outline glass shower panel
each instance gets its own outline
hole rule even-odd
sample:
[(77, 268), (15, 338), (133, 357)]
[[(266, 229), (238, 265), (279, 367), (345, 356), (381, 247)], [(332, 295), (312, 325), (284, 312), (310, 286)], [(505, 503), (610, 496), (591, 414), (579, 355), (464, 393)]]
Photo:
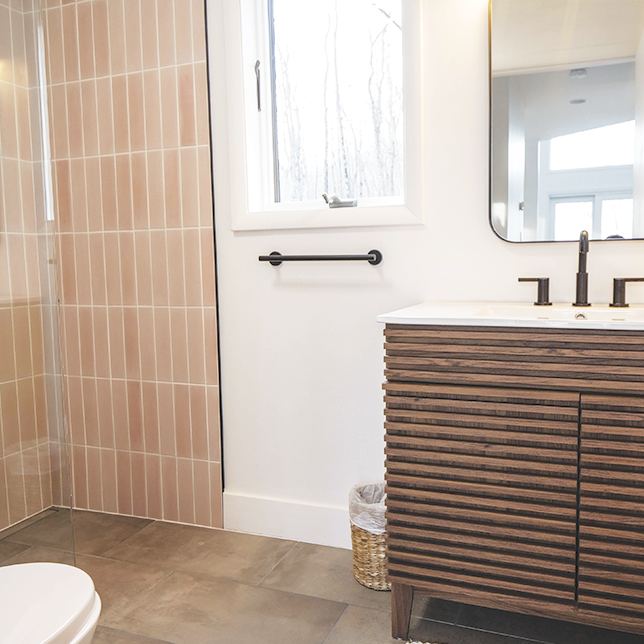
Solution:
[(42, 13), (38, 0), (0, 0), (0, 565), (27, 561), (52, 560), (73, 562), (73, 539), (69, 474), (65, 428), (63, 412), (54, 248), (48, 140), (43, 53)]

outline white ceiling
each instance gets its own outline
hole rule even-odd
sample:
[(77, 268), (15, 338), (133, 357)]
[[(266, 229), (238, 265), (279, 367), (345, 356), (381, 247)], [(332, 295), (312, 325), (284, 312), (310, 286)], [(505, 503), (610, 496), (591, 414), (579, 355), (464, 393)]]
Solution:
[(492, 70), (495, 75), (538, 69), (553, 69), (611, 61), (634, 59), (644, 27), (644, 0), (492, 0)]

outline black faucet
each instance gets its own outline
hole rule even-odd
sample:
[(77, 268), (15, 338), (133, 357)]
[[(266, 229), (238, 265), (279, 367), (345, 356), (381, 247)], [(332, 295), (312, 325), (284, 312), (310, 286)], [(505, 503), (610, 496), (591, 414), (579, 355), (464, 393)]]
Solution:
[(587, 261), (587, 254), (589, 250), (589, 243), (588, 232), (584, 230), (580, 233), (579, 248), (579, 267), (576, 276), (576, 300), (572, 305), (579, 307), (587, 307), (592, 305), (588, 303), (588, 284)]

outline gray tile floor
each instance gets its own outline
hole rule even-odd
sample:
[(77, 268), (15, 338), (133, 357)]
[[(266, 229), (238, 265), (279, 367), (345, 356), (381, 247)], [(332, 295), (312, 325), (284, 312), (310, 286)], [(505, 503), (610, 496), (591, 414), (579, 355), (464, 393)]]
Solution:
[[(229, 532), (76, 510), (74, 517), (76, 564), (91, 575), (104, 604), (94, 644), (384, 644), (395, 642), (390, 636), (390, 594), (368, 590), (353, 580), (351, 551)], [(415, 602), (410, 635), (413, 640), (443, 644), (526, 644), (531, 641), (555, 644), (644, 644), (642, 637), (419, 597)], [(68, 512), (58, 511), (0, 540), (0, 565), (34, 561), (73, 562)]]

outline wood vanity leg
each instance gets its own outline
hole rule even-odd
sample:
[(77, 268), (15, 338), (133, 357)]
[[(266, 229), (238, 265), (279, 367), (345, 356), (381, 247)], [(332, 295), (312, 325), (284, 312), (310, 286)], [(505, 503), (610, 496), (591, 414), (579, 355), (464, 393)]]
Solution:
[(392, 612), (392, 637), (398, 639), (406, 640), (408, 636), (411, 614), (414, 592), (413, 587), (409, 585), (393, 582), (391, 590)]

